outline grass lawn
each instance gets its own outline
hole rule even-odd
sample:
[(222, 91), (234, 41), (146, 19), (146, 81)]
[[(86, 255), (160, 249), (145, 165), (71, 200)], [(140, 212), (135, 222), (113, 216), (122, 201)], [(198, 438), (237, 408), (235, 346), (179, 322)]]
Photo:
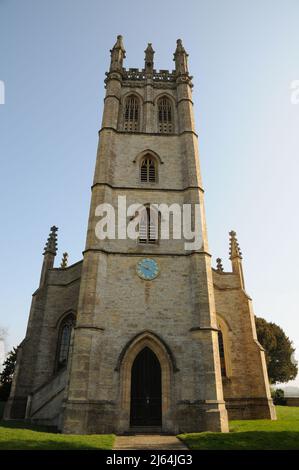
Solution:
[(26, 425), (20, 422), (6, 422), (0, 421), (0, 450), (28, 450), (32, 449), (37, 450), (102, 450), (111, 450), (114, 442), (114, 435), (66, 435), (55, 433), (47, 432), (46, 428), (42, 427)]
[(216, 433), (208, 432), (183, 434), (178, 437), (191, 449), (208, 450), (284, 450), (299, 449), (299, 407), (294, 407), (276, 406), (277, 416), (277, 421), (263, 420), (249, 420), (231, 421), (229, 425), (230, 429), (230, 433)]
[[(230, 433), (215, 433), (209, 432), (184, 434), (178, 437), (185, 442), (190, 449), (209, 450), (249, 450), (264, 449), (268, 450), (281, 449), (299, 449), (299, 407), (276, 407), (278, 421), (260, 420), (230, 421)], [(49, 432), (45, 427), (30, 426), (20, 422), (2, 422), (0, 424), (0, 450), (8, 449), (13, 450), (29, 449), (52, 450), (63, 450), (112, 449), (115, 435), (66, 435)]]

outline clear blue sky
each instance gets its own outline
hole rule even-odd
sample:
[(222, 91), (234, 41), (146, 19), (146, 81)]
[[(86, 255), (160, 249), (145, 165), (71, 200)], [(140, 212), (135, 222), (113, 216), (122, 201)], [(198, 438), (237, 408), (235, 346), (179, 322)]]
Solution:
[(9, 347), (18, 343), (24, 337), (32, 293), (38, 285), (43, 249), (50, 225), (59, 225), (59, 250), (57, 266), (63, 251), (69, 251), (71, 263), (80, 259), (84, 245), (92, 179), (104, 96), (103, 79), (109, 64), (109, 53), (117, 34), (122, 34), (127, 52), (126, 67), (142, 67), (146, 42), (154, 43), (156, 68), (173, 68), (172, 56), (177, 38), (181, 37), (189, 54), (190, 71), (194, 78), (194, 101), (204, 183), (210, 248), (214, 258), (223, 257), (225, 269), (230, 269), (228, 257), (228, 230), (236, 229), (243, 254), (246, 288), (253, 299), (256, 314), (281, 325), (299, 350), (298, 274), (298, 200), (299, 106), (290, 103), (290, 82), (299, 78), (299, 2), (295, 0), (190, 0), (186, 3), (179, 0), (116, 0), (112, 2), (96, 0), (0, 0), (0, 80), (5, 81), (6, 103), (0, 106), (1, 216), (0, 325), (9, 328)]

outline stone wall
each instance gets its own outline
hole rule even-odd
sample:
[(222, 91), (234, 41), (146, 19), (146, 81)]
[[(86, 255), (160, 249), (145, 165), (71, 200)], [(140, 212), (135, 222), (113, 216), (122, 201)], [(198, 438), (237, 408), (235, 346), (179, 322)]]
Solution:
[[(193, 262), (201, 266), (200, 255), (186, 256), (154, 256), (160, 268), (160, 275), (152, 281), (143, 281), (137, 276), (136, 265), (141, 256), (136, 254), (130, 256), (104, 253), (88, 253), (90, 273), (83, 281), (95, 295), (84, 300), (84, 311), (78, 320), (74, 341), (74, 348), (72, 360), (72, 373), (68, 397), (67, 416), (64, 432), (122, 432), (129, 428), (128, 417), (122, 415), (121, 399), (123, 386), (121, 369), (118, 365), (121, 356), (126, 349), (126, 345), (137, 335), (149, 334), (154, 335), (160, 345), (165, 344), (174, 357), (176, 369), (170, 359), (171, 376), (171, 390), (167, 411), (164, 417), (164, 430), (173, 432), (193, 430), (206, 425), (203, 418), (201, 424), (197, 414), (205, 414), (207, 396), (216, 403), (215, 418), (217, 413), (217, 401), (223, 399), (213, 381), (209, 382), (209, 376), (213, 376), (214, 368), (219, 367), (211, 337), (214, 333), (209, 329), (210, 325), (200, 313), (197, 293), (192, 290), (205, 288), (191, 279), (196, 274), (192, 267)], [(91, 428), (84, 428), (88, 416), (93, 416)], [(205, 278), (204, 273), (198, 273), (198, 278)], [(190, 410), (187, 417), (185, 409)]]
[(219, 325), (223, 334), (226, 369), (226, 375), (223, 379), (224, 398), (230, 419), (275, 418), (275, 409), (272, 402), (269, 385), (263, 347), (258, 343), (251, 299), (241, 286), (241, 281), (236, 273), (219, 273), (213, 269), (213, 275), (217, 316)]
[(288, 406), (292, 406), (299, 407), (299, 397), (285, 397), (287, 407)]
[(61, 417), (63, 409), (63, 401), (68, 375), (66, 369), (60, 371), (47, 382), (36, 390), (30, 397), (27, 408), (27, 414), (26, 418), (38, 424), (43, 424), (52, 425), (58, 427), (60, 426)]
[(17, 364), (10, 397), (6, 405), (5, 414), (5, 419), (20, 419), (25, 417), (28, 397), (38, 388), (50, 380), (54, 375), (58, 336), (60, 322), (71, 310), (75, 315), (77, 311), (82, 261), (64, 269), (56, 268), (48, 270), (45, 281), (33, 295), (26, 336), (18, 351)]

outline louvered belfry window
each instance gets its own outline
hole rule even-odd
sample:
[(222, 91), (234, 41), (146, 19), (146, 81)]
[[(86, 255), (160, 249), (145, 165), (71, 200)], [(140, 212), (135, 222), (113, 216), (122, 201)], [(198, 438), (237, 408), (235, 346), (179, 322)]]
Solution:
[(171, 103), (169, 99), (165, 97), (162, 97), (158, 102), (158, 118), (159, 132), (162, 133), (172, 133), (173, 131), (173, 123), (172, 108)]
[(130, 132), (134, 132), (138, 131), (139, 125), (139, 106), (138, 99), (134, 96), (129, 96), (126, 100), (125, 104), (124, 121), (124, 130)]
[(157, 243), (158, 237), (158, 215), (155, 210), (151, 210), (148, 206), (142, 213), (140, 222), (139, 227), (139, 243), (144, 244), (153, 244)]
[(140, 178), (141, 182), (147, 182), (151, 183), (156, 182), (156, 165), (154, 159), (149, 156), (147, 156), (142, 160), (140, 170)]

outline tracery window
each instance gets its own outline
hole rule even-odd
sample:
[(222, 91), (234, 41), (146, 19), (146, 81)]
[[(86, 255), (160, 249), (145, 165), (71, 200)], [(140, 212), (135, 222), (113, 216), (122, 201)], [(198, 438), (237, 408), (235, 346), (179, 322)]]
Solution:
[(155, 160), (151, 157), (149, 156), (145, 156), (147, 157), (144, 157), (141, 163), (140, 170), (140, 178), (141, 182), (156, 182), (157, 178), (156, 164)]
[(163, 97), (159, 99), (158, 104), (158, 128), (160, 133), (172, 133), (173, 131), (173, 117), (172, 106), (170, 101), (167, 97)]
[(56, 371), (66, 366), (68, 360), (70, 343), (71, 336), (75, 323), (75, 318), (73, 314), (70, 314), (63, 320), (60, 326), (59, 330), (58, 343), (57, 354), (56, 367)]
[(138, 131), (139, 127), (139, 114), (140, 116), (139, 107), (139, 103), (137, 97), (133, 95), (131, 95), (126, 99), (125, 103), (124, 118), (124, 130), (130, 132), (134, 132)]

